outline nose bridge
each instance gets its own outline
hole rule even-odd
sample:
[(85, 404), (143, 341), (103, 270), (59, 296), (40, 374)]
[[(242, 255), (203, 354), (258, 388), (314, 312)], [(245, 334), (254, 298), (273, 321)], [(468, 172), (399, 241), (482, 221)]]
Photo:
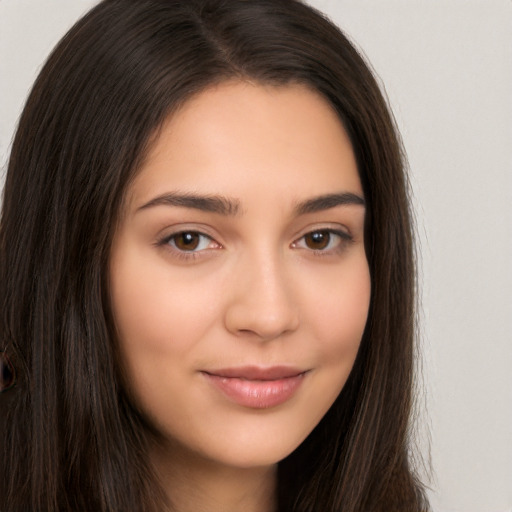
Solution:
[(254, 250), (246, 252), (245, 256), (239, 259), (236, 270), (231, 277), (232, 296), (226, 312), (226, 325), (229, 330), (238, 334), (243, 333), (251, 333), (264, 340), (272, 339), (297, 328), (299, 319), (298, 311), (294, 295), (293, 277), (287, 265), (285, 257), (279, 250), (261, 246)]

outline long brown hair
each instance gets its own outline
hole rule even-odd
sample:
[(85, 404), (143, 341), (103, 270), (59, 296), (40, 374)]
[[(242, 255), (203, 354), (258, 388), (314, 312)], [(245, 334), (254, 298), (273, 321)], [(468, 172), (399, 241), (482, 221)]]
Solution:
[(237, 78), (271, 85), (304, 84), (323, 95), (335, 109), (352, 141), (367, 204), (365, 245), (371, 274), (372, 292), (369, 317), (356, 363), (338, 399), (306, 441), (278, 466), (278, 499), (280, 512), (321, 512), (419, 511), (428, 508), (408, 463), (409, 423), (412, 401), (414, 354), (414, 263), (407, 183), (400, 143), (388, 107), (368, 66), (338, 28), (314, 10), (296, 0), (104, 0), (75, 25), (56, 47), (35, 83), (19, 123), (9, 163), (0, 228), (0, 350), (5, 350), (17, 371), (17, 386), (1, 396), (3, 457), (0, 467), (0, 510), (4, 512), (92, 510), (105, 512), (161, 509), (164, 499), (148, 460), (148, 429), (125, 395), (117, 366), (115, 333), (109, 304), (108, 267), (110, 247), (124, 195), (162, 122), (193, 95), (220, 81)]

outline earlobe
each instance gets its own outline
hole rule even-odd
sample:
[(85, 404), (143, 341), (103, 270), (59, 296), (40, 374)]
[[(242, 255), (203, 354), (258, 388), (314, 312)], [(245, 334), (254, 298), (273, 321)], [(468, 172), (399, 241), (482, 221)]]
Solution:
[(0, 392), (6, 391), (12, 388), (16, 381), (14, 368), (7, 355), (4, 351), (0, 351)]

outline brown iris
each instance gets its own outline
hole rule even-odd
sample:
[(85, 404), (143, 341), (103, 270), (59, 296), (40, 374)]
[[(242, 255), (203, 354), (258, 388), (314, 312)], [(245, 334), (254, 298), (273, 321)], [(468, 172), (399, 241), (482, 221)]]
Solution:
[(176, 234), (173, 238), (176, 248), (183, 251), (191, 251), (195, 250), (199, 246), (200, 240), (200, 234), (193, 232), (184, 232)]
[(314, 231), (304, 236), (305, 244), (309, 249), (318, 250), (322, 250), (326, 248), (329, 244), (331, 239), (331, 233), (328, 231)]

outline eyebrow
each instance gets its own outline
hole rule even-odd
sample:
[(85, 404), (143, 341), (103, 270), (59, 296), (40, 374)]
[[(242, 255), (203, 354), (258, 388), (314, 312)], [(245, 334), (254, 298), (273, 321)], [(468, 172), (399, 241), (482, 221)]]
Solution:
[(219, 214), (226, 216), (236, 216), (240, 211), (240, 201), (217, 195), (201, 195), (190, 193), (173, 193), (171, 192), (158, 196), (141, 206), (137, 211), (143, 210), (152, 207), (164, 205), (195, 209), (206, 212)]
[[(177, 193), (169, 192), (154, 198), (137, 209), (137, 211), (143, 210), (157, 206), (174, 206), (194, 209), (206, 212), (219, 214), (226, 216), (235, 216), (239, 214), (241, 210), (240, 200), (229, 198), (218, 195), (201, 195), (190, 193)], [(339, 193), (326, 194), (297, 203), (294, 208), (295, 215), (299, 216), (318, 212), (330, 209), (338, 206), (355, 205), (365, 206), (365, 202), (363, 198), (356, 194), (348, 192)]]
[(300, 202), (295, 207), (295, 211), (296, 215), (302, 215), (314, 213), (330, 209), (338, 206), (355, 205), (365, 206), (365, 200), (360, 196), (356, 194), (348, 192), (341, 193), (327, 194)]

